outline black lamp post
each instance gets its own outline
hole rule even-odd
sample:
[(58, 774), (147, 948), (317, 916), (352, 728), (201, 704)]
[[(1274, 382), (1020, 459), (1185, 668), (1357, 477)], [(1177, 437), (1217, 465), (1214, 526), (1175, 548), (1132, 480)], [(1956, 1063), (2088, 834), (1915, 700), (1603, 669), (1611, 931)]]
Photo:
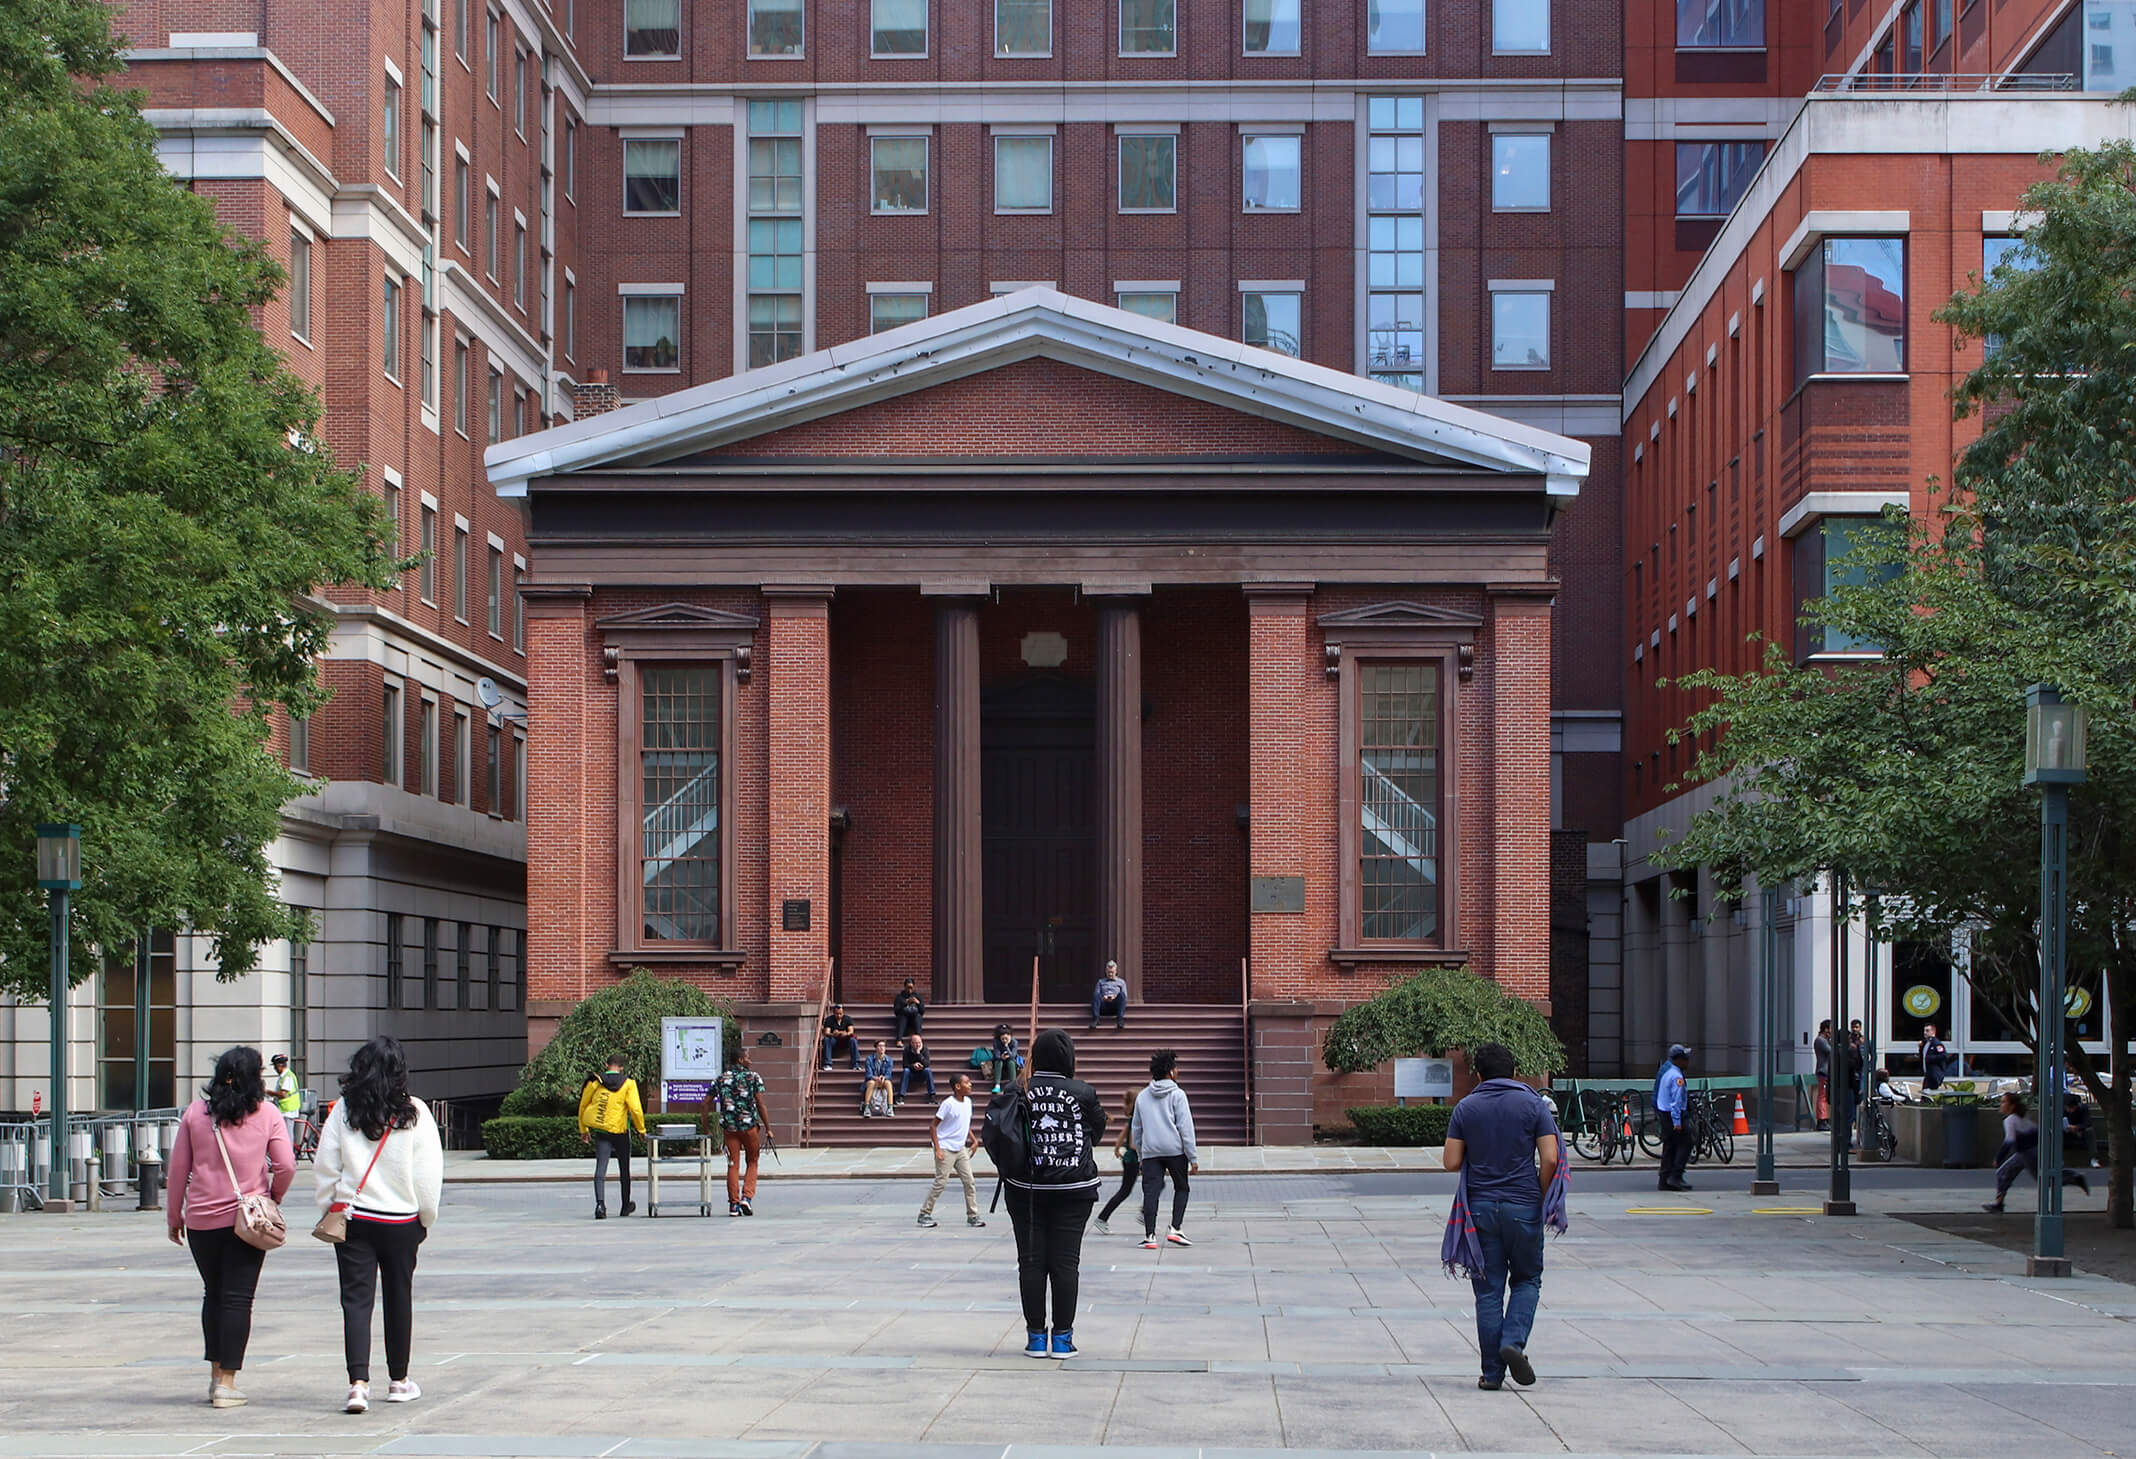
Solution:
[(1774, 1105), (1778, 1075), (1777, 1036), (1779, 1021), (1777, 995), (1780, 937), (1777, 922), (1782, 893), (1779, 887), (1762, 888), (1761, 956), (1757, 1018), (1758, 1036), (1757, 1073), (1759, 1084), (1756, 1142), (1756, 1171), (1750, 1191), (1755, 1197), (1779, 1194), (1774, 1147)]
[(2058, 689), (2035, 684), (2026, 690), (2027, 712), (2023, 784), (2042, 790), (2040, 949), (2035, 1094), (2039, 1129), (2035, 1249), (2028, 1261), (2028, 1274), (2040, 1277), (2069, 1276), (2072, 1268), (2065, 1254), (2061, 1185), (2063, 1142), (2061, 1106), (2064, 1084), (2064, 1025), (2067, 912), (2067, 828), (2069, 787), (2085, 782), (2086, 717), (2081, 707), (2064, 701)]
[(1833, 1028), (1828, 1080), (1830, 1137), (1828, 1194), (1822, 1206), (1826, 1216), (1855, 1216), (1858, 1209), (1851, 1192), (1851, 1132), (1855, 1093), (1851, 1070), (1851, 1051), (1847, 1041), (1850, 995), (1850, 952), (1848, 932), (1851, 916), (1852, 891), (1844, 871), (1830, 873), (1831, 905), (1830, 930), (1831, 1005)]
[(68, 1075), (69, 909), (70, 893), (80, 888), (80, 825), (37, 824), (37, 885), (51, 894), (50, 953), (51, 1081), (51, 1151), (46, 1208), (60, 1213), (71, 1209), (71, 1163), (69, 1145)]

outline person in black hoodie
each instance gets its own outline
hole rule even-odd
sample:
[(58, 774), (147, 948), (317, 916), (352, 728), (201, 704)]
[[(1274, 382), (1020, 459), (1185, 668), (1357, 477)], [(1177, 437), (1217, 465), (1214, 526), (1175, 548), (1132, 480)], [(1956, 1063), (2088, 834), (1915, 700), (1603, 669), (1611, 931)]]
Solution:
[[(1094, 1088), (1074, 1076), (1075, 1048), (1067, 1032), (1051, 1028), (1037, 1035), (1031, 1050), (1026, 1094), (1030, 1123), (1027, 1167), (1020, 1177), (1005, 1178), (1005, 1194), (1017, 1244), (1020, 1293), (1027, 1327), (1026, 1357), (1063, 1359), (1074, 1354), (1073, 1329), (1078, 1296), (1081, 1245), (1101, 1183), (1093, 1151), (1107, 1129), (1107, 1115)], [(1047, 1303), (1049, 1285), (1052, 1299), (1050, 1342)]]

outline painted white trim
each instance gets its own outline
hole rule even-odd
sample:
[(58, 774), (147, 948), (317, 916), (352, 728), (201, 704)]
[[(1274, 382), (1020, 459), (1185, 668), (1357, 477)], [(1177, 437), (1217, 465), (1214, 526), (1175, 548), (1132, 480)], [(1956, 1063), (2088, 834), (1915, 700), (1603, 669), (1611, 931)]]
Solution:
[(453, 516), (454, 528), (458, 531), (471, 533), (472, 529), (469, 519), (456, 512)]
[(1782, 271), (1793, 271), (1823, 238), (1834, 235), (1889, 235), (1910, 233), (1910, 213), (1905, 210), (1810, 210), (1789, 236), (1780, 253)]
[(993, 136), (1055, 136), (1059, 130), (1059, 124), (1051, 122), (1043, 123), (991, 123), (988, 128), (989, 134)]
[(543, 377), (545, 354), (537, 340), (518, 323), (457, 260), (442, 260), (437, 267), (439, 309), (468, 325), (492, 358), (505, 360), (518, 380), (539, 382)]
[(686, 136), (688, 128), (677, 123), (659, 126), (628, 126), (616, 128), (620, 141), (682, 141)]
[(435, 514), (440, 508), (439, 499), (432, 493), (423, 489), (419, 494), (422, 505), (428, 508)]
[(989, 283), (989, 295), (996, 297), (1005, 297), (1031, 289), (1052, 290), (1057, 288), (1056, 281), (1030, 281), (996, 280)]
[(249, 48), (258, 46), (257, 32), (234, 32), (172, 32), (169, 37), (169, 48), (177, 50), (211, 48)]
[(508, 545), (502, 537), (494, 532), (486, 533), (487, 545), (502, 554), (508, 551)]
[(915, 324), (688, 389), (588, 420), (497, 443), (484, 454), (492, 484), (502, 497), (521, 497), (535, 477), (576, 471), (657, 464), (733, 441), (1032, 358), (1051, 359), (1444, 467), (1536, 475), (1551, 495), (1575, 494), (1589, 471), (1591, 449), (1583, 443), (1399, 388), (1045, 289), (1029, 289), (938, 315)]
[(1485, 127), (1489, 134), (1533, 135), (1554, 133), (1557, 125), (1554, 120), (1542, 119), (1531, 120), (1511, 119), (1490, 120)]
[(395, 468), (389, 465), (383, 465), (380, 469), (385, 483), (397, 487), (403, 487), (404, 479), (401, 473)]
[(884, 294), (893, 295), (932, 294), (935, 287), (933, 281), (910, 281), (906, 282), (886, 281), (865, 283), (865, 292), (869, 295)]
[(1259, 135), (1302, 135), (1307, 131), (1308, 123), (1302, 120), (1288, 121), (1242, 121), (1237, 124), (1237, 130), (1242, 136)]
[(1678, 296), (1677, 291), (1625, 291), (1624, 306), (1627, 310), (1644, 309), (1658, 309), (1665, 310), (1673, 306)]
[(2006, 236), (2020, 233), (2034, 226), (2041, 221), (2044, 215), (2037, 211), (2011, 210), (1984, 210), (1981, 214), (1981, 228), (1984, 235)]
[(683, 295), (686, 291), (686, 285), (680, 282), (671, 283), (649, 282), (618, 282), (617, 295), (625, 297), (670, 297)]
[(1181, 287), (1179, 280), (1115, 280), (1112, 287), (1115, 293), (1142, 294), (1177, 294)]
[(867, 137), (911, 138), (915, 137), (930, 138), (935, 130), (933, 123), (914, 122), (910, 123), (892, 123), (867, 125), (864, 130)]
[(1449, 395), (1442, 398), (1518, 424), (1575, 438), (1615, 438), (1623, 433), (1616, 395), (1477, 395)]
[(1304, 280), (1266, 280), (1242, 279), (1237, 281), (1237, 290), (1242, 293), (1303, 293), (1306, 286)]
[(1628, 141), (1668, 140), (1674, 137), (1717, 139), (1728, 133), (1745, 138), (1776, 137), (1786, 130), (1804, 103), (1796, 96), (1760, 97), (1736, 96), (1713, 98), (1664, 97), (1626, 97), (1623, 104), (1624, 139)]
[(1910, 493), (1902, 489), (1877, 491), (1820, 491), (1807, 493), (1780, 517), (1777, 529), (1781, 538), (1791, 538), (1798, 535), (1809, 525), (1828, 516), (1876, 516), (1889, 506), (1910, 507)]
[(1182, 126), (1176, 122), (1115, 122), (1112, 129), (1115, 136), (1179, 135)]
[(390, 56), (381, 58), (386, 75), (394, 82), (405, 90), (406, 83), (403, 75), (399, 67)]
[(1491, 279), (1487, 281), (1487, 292), (1553, 292), (1556, 280), (1550, 279)]

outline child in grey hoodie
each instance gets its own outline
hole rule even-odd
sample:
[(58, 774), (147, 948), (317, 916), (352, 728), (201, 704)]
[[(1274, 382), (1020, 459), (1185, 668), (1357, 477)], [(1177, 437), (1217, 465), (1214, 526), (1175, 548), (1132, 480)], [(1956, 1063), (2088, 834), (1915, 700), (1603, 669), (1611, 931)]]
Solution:
[(1167, 1240), (1174, 1245), (1192, 1246), (1182, 1229), (1189, 1198), (1189, 1175), (1198, 1171), (1197, 1149), (1190, 1104), (1184, 1092), (1173, 1079), (1179, 1062), (1175, 1052), (1165, 1048), (1151, 1055), (1151, 1082), (1136, 1098), (1129, 1137), (1140, 1158), (1143, 1200), (1144, 1249), (1157, 1249), (1156, 1224), (1160, 1196), (1168, 1174), (1173, 1186), (1172, 1218)]

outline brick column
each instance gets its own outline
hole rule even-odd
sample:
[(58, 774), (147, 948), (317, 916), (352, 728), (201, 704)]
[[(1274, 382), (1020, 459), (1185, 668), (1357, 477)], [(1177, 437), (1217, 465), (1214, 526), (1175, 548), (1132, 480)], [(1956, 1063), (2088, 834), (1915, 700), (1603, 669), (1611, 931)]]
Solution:
[(952, 1003), (976, 1003), (984, 1000), (984, 971), (981, 792), (979, 599), (956, 598), (940, 601), (936, 606), (935, 661), (933, 851), (933, 998)]
[[(769, 1001), (813, 1003), (821, 994), (828, 944), (830, 762), (829, 725), (828, 587), (767, 587), (767, 649), (761, 671), (767, 691), (769, 815), (768, 844)], [(808, 903), (808, 931), (785, 931), (784, 907), (790, 900)]]
[[(600, 949), (614, 945), (613, 898), (595, 899), (593, 892), (613, 885), (613, 865), (588, 866), (601, 847), (587, 832), (613, 824), (614, 739), (609, 735), (604, 766), (588, 733), (589, 697), (614, 691), (602, 683), (589, 638), (590, 587), (584, 584), (526, 584), (528, 687), (527, 903), (539, 912), (527, 921), (524, 976), (530, 1057), (548, 1043), (561, 1017), (597, 987), (590, 981)], [(595, 809), (603, 786), (610, 787), (606, 822)], [(613, 725), (612, 706), (604, 716)]]
[(1314, 1004), (1307, 1001), (1255, 1001), (1248, 1008), (1252, 1073), (1252, 1124), (1255, 1143), (1266, 1145), (1310, 1145), (1313, 1138), (1313, 1084), (1318, 1071)]
[(1547, 1010), (1549, 998), (1550, 881), (1549, 876), (1550, 797), (1551, 585), (1493, 589), (1489, 601), (1491, 632), (1490, 694), (1492, 707), (1491, 946), (1488, 973), (1503, 987)]
[(1140, 600), (1102, 597), (1098, 602), (1096, 745), (1098, 844), (1098, 951), (1100, 959), (1117, 959), (1133, 1005), (1142, 999), (1143, 873), (1143, 772)]

